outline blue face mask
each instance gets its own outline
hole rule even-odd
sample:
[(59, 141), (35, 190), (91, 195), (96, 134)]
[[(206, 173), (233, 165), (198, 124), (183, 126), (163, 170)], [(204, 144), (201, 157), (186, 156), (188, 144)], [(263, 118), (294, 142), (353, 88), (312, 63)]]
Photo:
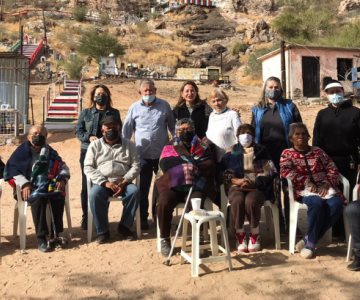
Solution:
[(335, 94), (331, 94), (327, 95), (328, 99), (332, 104), (336, 105), (344, 101), (344, 95), (341, 93), (333, 93)]
[(265, 90), (265, 98), (267, 98), (273, 100), (277, 100), (281, 95), (281, 90), (277, 89), (273, 89), (275, 90)]
[(144, 95), (143, 97), (142, 95), (142, 100), (146, 103), (152, 103), (155, 99), (156, 98), (155, 95)]

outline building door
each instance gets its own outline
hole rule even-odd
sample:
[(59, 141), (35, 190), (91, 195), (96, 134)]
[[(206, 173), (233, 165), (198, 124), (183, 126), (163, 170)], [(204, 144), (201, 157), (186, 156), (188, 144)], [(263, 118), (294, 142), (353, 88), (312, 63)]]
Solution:
[(302, 57), (302, 68), (303, 90), (303, 96), (306, 97), (319, 97), (320, 95), (320, 64), (319, 57)]

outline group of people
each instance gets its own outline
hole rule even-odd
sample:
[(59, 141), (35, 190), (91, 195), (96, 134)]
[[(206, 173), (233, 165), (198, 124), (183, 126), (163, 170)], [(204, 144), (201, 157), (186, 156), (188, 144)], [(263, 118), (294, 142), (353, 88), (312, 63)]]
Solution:
[[(94, 218), (98, 244), (109, 242), (108, 197), (122, 196), (124, 208), (117, 230), (122, 238), (135, 238), (131, 228), (133, 224), (136, 210), (140, 205), (141, 229), (149, 230), (149, 193), (153, 174), (156, 175), (154, 193), (156, 206), (153, 212), (159, 220), (161, 243), (161, 253), (166, 257), (170, 251), (170, 230), (173, 211), (177, 204), (184, 201), (192, 186), (192, 197), (208, 198), (219, 204), (219, 185), (223, 184), (228, 197), (239, 252), (255, 252), (261, 249), (259, 225), (262, 204), (267, 200), (275, 201), (280, 206), (278, 199), (281, 178), (285, 202), (284, 215), (281, 219), (282, 228), (286, 233), (289, 217), (289, 201), (286, 178), (293, 182), (296, 200), (308, 205), (308, 233), (297, 243), (296, 248), (305, 259), (313, 257), (318, 240), (340, 218), (345, 200), (340, 187), (340, 173), (350, 181), (351, 187), (355, 186), (359, 157), (358, 148), (360, 144), (360, 110), (352, 105), (351, 100), (344, 99), (344, 90), (340, 82), (329, 78), (324, 79), (324, 91), (329, 101), (329, 106), (319, 111), (314, 127), (313, 146), (309, 145), (310, 135), (294, 102), (284, 97), (280, 79), (271, 76), (265, 82), (261, 99), (253, 108), (251, 124), (243, 124), (238, 113), (228, 107), (229, 98), (221, 88), (214, 88), (207, 102), (201, 99), (197, 85), (192, 81), (184, 82), (179, 93), (179, 100), (172, 110), (167, 101), (157, 97), (155, 83), (150, 79), (141, 80), (139, 89), (140, 99), (132, 104), (123, 123), (118, 110), (113, 107), (110, 90), (104, 85), (95, 85), (90, 94), (90, 106), (82, 111), (76, 129), (76, 135), (81, 142), (80, 161), (82, 176), (81, 204), (83, 213), (80, 227), (87, 230), (87, 210), (88, 198)], [(49, 175), (51, 161), (58, 159), (60, 166), (50, 179), (56, 182), (55, 190), (63, 190), (69, 175), (66, 166), (51, 147), (46, 144), (46, 128), (36, 125), (29, 132), (28, 141), (17, 149), (7, 163), (5, 170), (5, 180), (12, 180), (22, 188), (22, 195), (25, 200), (35, 192), (39, 182), (35, 180), (34, 167), (41, 157), (42, 148), (51, 149), (46, 159)], [(47, 230), (42, 212), (47, 202), (38, 200), (41, 205), (32, 205), (35, 227), (41, 251), (49, 251), (50, 247), (46, 240)], [(355, 268), (360, 269), (360, 250), (359, 223), (353, 231), (354, 238)], [(58, 215), (54, 213), (56, 232), (62, 232), (61, 208)], [(349, 207), (349, 219), (353, 220), (360, 207), (353, 202)], [(249, 221), (250, 233), (246, 233), (244, 225), (245, 217)], [(19, 162), (17, 156), (27, 154), (29, 159)], [(132, 183), (138, 176), (140, 180), (139, 189)], [(91, 190), (87, 190), (87, 181), (92, 181)], [(39, 199), (48, 199), (50, 191), (46, 196), (42, 195)]]

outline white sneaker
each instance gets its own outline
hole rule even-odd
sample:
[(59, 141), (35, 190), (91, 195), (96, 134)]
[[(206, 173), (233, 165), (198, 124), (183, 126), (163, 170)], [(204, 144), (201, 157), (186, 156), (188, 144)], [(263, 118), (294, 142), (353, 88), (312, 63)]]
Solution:
[(300, 252), (300, 256), (304, 258), (305, 259), (309, 259), (313, 257), (314, 253), (314, 251), (308, 248), (303, 248)]
[(249, 252), (255, 252), (260, 251), (261, 247), (260, 242), (260, 235), (258, 234), (252, 234), (250, 233), (248, 249)]
[(301, 239), (295, 246), (295, 250), (300, 253), (303, 248), (305, 247), (305, 243), (304, 239)]
[(238, 252), (244, 253), (248, 252), (248, 243), (247, 241), (245, 232), (241, 232), (243, 233), (236, 233), (237, 246)]

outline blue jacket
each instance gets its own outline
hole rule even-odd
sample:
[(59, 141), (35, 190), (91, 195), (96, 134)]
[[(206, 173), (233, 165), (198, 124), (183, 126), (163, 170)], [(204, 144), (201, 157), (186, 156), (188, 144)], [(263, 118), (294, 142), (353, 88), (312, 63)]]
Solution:
[[(87, 149), (90, 143), (89, 138), (91, 136), (96, 136), (98, 129), (100, 125), (99, 114), (98, 110), (94, 107), (92, 108), (88, 108), (83, 110), (80, 115), (76, 129), (75, 133), (77, 137), (81, 142), (81, 149)], [(104, 114), (108, 115), (112, 115), (119, 120), (120, 124), (122, 124), (120, 116), (120, 112), (116, 109), (109, 107)]]
[[(281, 101), (276, 101), (275, 104), (284, 125), (285, 133), (285, 140), (290, 148), (290, 145), (288, 139), (288, 135), (289, 125), (294, 122), (294, 113), (295, 105), (291, 99), (284, 99)], [(260, 140), (261, 135), (260, 128), (261, 121), (264, 115), (268, 108), (266, 106), (258, 107), (257, 105), (252, 108), (253, 119), (255, 123), (255, 139), (256, 143), (261, 144), (261, 138)]]

